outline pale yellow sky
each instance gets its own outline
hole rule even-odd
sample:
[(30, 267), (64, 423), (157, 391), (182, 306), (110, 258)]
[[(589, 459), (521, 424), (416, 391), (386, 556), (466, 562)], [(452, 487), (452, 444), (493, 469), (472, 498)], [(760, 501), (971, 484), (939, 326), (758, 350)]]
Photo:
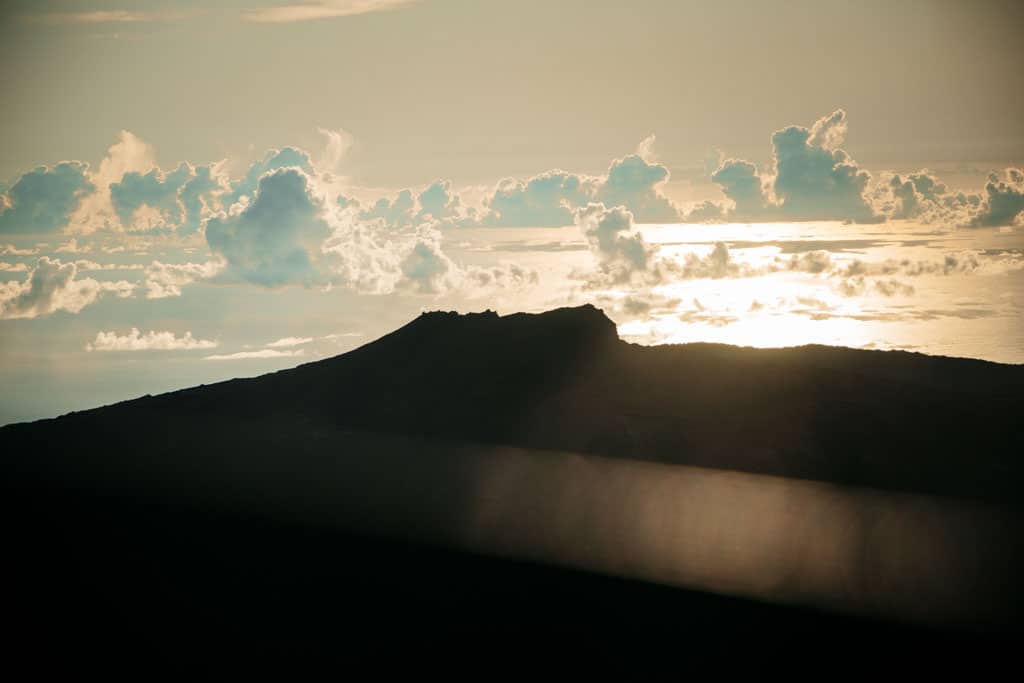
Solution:
[(1022, 62), (1024, 9), (1015, 1), (900, 0), (740, 2), (529, 0), (423, 0), (379, 8), (387, 11), (282, 23), (253, 23), (242, 9), (285, 5), (284, 0), (210, 3), (155, 1), (130, 3), (102, 0), (74, 2), (7, 2), (0, 22), (0, 82), (5, 83), (0, 180), (40, 164), (70, 158), (97, 161), (123, 128), (153, 144), (164, 167), (183, 160), (203, 163), (227, 157), (250, 161), (270, 147), (319, 145), (316, 128), (345, 128), (356, 138), (348, 162), (355, 181), (368, 186), (401, 187), (444, 177), (466, 185), (555, 168), (597, 173), (653, 132), (661, 160), (671, 168), (698, 168), (715, 147), (732, 156), (767, 162), (770, 132), (842, 107), (856, 123), (846, 145), (866, 167), (882, 168), (991, 161), (1006, 165), (1024, 160)]

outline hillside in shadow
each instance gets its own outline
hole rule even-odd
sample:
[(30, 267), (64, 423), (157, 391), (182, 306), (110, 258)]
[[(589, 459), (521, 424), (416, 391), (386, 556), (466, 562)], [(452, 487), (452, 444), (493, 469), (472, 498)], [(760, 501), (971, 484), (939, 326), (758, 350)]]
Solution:
[[(11, 525), (8, 568), (22, 650), (43, 661), (61, 651), (104, 661), (112, 642), (152, 657), (187, 657), (202, 651), (317, 653), (400, 651), (414, 645), (485, 639), (487, 652), (508, 657), (510, 642), (531, 650), (583, 637), (596, 669), (610, 662), (631, 668), (635, 652), (652, 661), (722, 654), (741, 642), (770, 650), (789, 640), (828, 642), (837, 657), (852, 638), (909, 656), (948, 641), (1007, 653), (1017, 614), (1023, 438), (1019, 425), (1024, 368), (972, 360), (815, 346), (787, 349), (752, 349), (710, 344), (646, 347), (625, 343), (602, 311), (586, 305), (534, 315), (427, 313), (385, 337), (345, 354), (263, 376), (203, 386), (0, 429), (5, 514)], [(716, 555), (755, 572), (774, 571), (772, 580), (719, 581), (713, 562), (687, 574), (670, 565)], [(787, 521), (746, 532), (761, 508)], [(927, 552), (893, 552), (925, 535)], [(851, 536), (815, 546), (816, 531)], [(679, 554), (690, 537), (706, 546)]]
[(886, 352), (817, 346), (781, 349), (757, 349), (708, 344), (643, 347), (618, 340), (614, 324), (591, 305), (532, 315), (426, 313), (397, 331), (346, 354), (267, 375), (168, 393), (2, 430), (6, 443), (23, 442), (33, 463), (41, 454), (97, 452), (97, 458), (174, 459), (207, 450), (236, 450), (241, 441), (267, 431), (274, 441), (301, 440), (321, 430), (340, 430), (409, 435), (557, 450), (778, 475), (899, 490), (1014, 501), (1022, 485), (1024, 434), (1018, 423), (1024, 392), (1024, 367), (895, 351)]

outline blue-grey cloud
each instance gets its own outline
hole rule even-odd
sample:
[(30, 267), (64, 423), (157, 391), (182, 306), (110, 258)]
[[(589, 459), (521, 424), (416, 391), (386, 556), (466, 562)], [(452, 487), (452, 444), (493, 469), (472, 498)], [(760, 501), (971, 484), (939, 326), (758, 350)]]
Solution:
[(342, 209), (360, 209), (356, 214), (362, 221), (379, 221), (388, 228), (407, 228), (430, 222), (448, 227), (466, 224), (476, 214), (474, 209), (464, 206), (459, 195), (452, 189), (451, 182), (446, 180), (437, 180), (417, 194), (410, 189), (401, 190), (393, 198), (383, 197), (364, 209), (357, 198), (342, 194), (337, 197), (337, 206)]
[(52, 168), (42, 166), (22, 175), (11, 185), (0, 199), (0, 233), (29, 233), (54, 231), (64, 226), (84, 195), (95, 189), (88, 177), (88, 164), (76, 161), (58, 163)]
[[(712, 176), (730, 202), (732, 207), (723, 207), (720, 218), (743, 220), (837, 220), (866, 223), (882, 221), (866, 194), (871, 177), (841, 148), (847, 124), (844, 110), (838, 110), (816, 122), (810, 129), (800, 126), (791, 126), (772, 134), (773, 165), (769, 173), (759, 173), (755, 165), (747, 161), (731, 159), (723, 163)], [(691, 219), (707, 217), (708, 207), (704, 206)]]
[(500, 182), (492, 194), (485, 202), (485, 211), (480, 220), (482, 224), (506, 227), (558, 227), (572, 224), (576, 211), (593, 203), (623, 207), (630, 212), (635, 221), (641, 223), (676, 222), (683, 216), (678, 208), (661, 190), (670, 175), (667, 166), (646, 161), (640, 154), (632, 154), (613, 161), (605, 175), (591, 177), (554, 169), (525, 180), (506, 179)]
[(43, 256), (22, 282), (14, 281), (0, 284), (0, 319), (41, 317), (62, 310), (75, 314), (94, 302), (103, 294), (109, 292), (121, 297), (130, 297), (136, 286), (128, 281), (101, 281), (91, 278), (77, 278), (78, 268), (75, 263), (63, 263), (59, 260)]
[(393, 199), (382, 197), (370, 207), (359, 214), (363, 220), (381, 220), (386, 226), (403, 227), (411, 225), (414, 219), (415, 202), (411, 190), (401, 190)]
[(487, 213), (483, 220), (485, 224), (504, 227), (559, 227), (573, 224), (574, 208), (585, 206), (594, 195), (594, 180), (559, 170), (552, 170), (525, 180), (506, 179), (500, 182), (485, 203)]
[(291, 167), (295, 167), (301, 169), (307, 173), (313, 173), (313, 164), (309, 154), (303, 150), (292, 147), (286, 147), (279, 150), (271, 150), (267, 152), (263, 159), (252, 164), (244, 177), (234, 184), (229, 192), (225, 194), (221, 201), (226, 209), (245, 197), (251, 199), (257, 188), (261, 178), (266, 174), (274, 170)]
[(979, 211), (972, 220), (972, 225), (983, 226), (1001, 226), (1013, 224), (1021, 215), (1024, 210), (1024, 169), (1011, 168), (1006, 170), (1002, 179), (996, 174), (991, 174), (985, 186), (985, 194)]
[(442, 221), (460, 217), (462, 210), (460, 197), (452, 189), (450, 181), (444, 180), (438, 180), (421, 192), (418, 197), (419, 211), (417, 218), (421, 220), (437, 220)]
[(978, 192), (952, 192), (927, 170), (909, 174), (885, 173), (885, 181), (874, 191), (874, 199), (877, 209), (891, 219), (909, 219), (921, 222), (966, 227), (993, 227), (1013, 225), (1024, 214), (1024, 169), (1008, 168), (1000, 174), (991, 172), (983, 189)]
[[(712, 181), (719, 185), (727, 199), (733, 202), (733, 207), (729, 217), (736, 219), (744, 219), (749, 217), (762, 216), (773, 211), (774, 207), (769, 206), (762, 184), (762, 180), (754, 164), (745, 160), (728, 159), (711, 175)], [(721, 218), (721, 207), (707, 203), (689, 214), (689, 221), (700, 221), (710, 218)]]
[(222, 276), (228, 279), (238, 279), (266, 287), (277, 287), (290, 284), (314, 285), (325, 283), (322, 246), (332, 230), (323, 216), (323, 202), (313, 194), (308, 175), (298, 168), (291, 167), (274, 170), (259, 178), (252, 201), (242, 210), (210, 219), (206, 227), (206, 238), (211, 250), (226, 261), (227, 266)]
[(686, 216), (686, 221), (709, 222), (725, 220), (835, 220), (864, 223), (879, 222), (886, 219), (906, 219), (968, 227), (1014, 225), (1024, 211), (1024, 169), (1008, 168), (1001, 175), (991, 174), (983, 190), (975, 193), (953, 192), (928, 170), (907, 174), (882, 173), (876, 181), (840, 148), (847, 128), (847, 117), (841, 109), (819, 120), (810, 128), (792, 125), (772, 135), (773, 162), (768, 171), (761, 171), (750, 161), (727, 159), (710, 175), (727, 199), (726, 203), (706, 201), (695, 206)]
[[(121, 180), (110, 185), (111, 200), (121, 225), (130, 230), (149, 229), (176, 231), (183, 236), (195, 233), (200, 227), (204, 216), (210, 215), (217, 203), (217, 197), (224, 189), (209, 166), (194, 167), (187, 163), (183, 163), (169, 174), (155, 168), (144, 174), (137, 172), (126, 172)], [(136, 225), (136, 212), (144, 206), (153, 209), (157, 214), (155, 223), (151, 220), (144, 225)]]
[(595, 200), (610, 206), (620, 205), (628, 208), (637, 222), (644, 223), (677, 222), (680, 218), (679, 209), (661, 192), (661, 186), (670, 178), (669, 169), (663, 165), (648, 162), (638, 154), (632, 154), (613, 162), (610, 167), (606, 176), (596, 189)]

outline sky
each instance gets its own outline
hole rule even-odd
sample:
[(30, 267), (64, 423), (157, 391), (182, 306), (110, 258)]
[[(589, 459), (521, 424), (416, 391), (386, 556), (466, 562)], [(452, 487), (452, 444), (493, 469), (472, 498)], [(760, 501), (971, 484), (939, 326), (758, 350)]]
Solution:
[(616, 321), (622, 338), (641, 344), (713, 341), (762, 347), (820, 343), (1024, 362), (1024, 83), (1021, 79), (1023, 10), (1018, 2), (921, 0), (782, 2), (393, 0), (168, 2), (6, 1), (0, 11), (0, 355), (0, 424), (44, 417), (152, 393), (279, 369), (350, 350), (408, 321), (424, 309), (534, 311), (593, 302)]

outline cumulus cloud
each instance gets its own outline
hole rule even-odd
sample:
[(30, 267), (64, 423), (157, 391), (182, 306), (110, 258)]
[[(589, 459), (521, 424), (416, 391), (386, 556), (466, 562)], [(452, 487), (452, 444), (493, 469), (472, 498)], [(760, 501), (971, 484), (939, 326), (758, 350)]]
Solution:
[(576, 211), (575, 218), (597, 261), (597, 267), (607, 283), (626, 283), (639, 279), (661, 279), (654, 267), (654, 248), (647, 244), (642, 235), (634, 229), (632, 212), (621, 206), (607, 208), (601, 203), (592, 203)]
[(659, 284), (674, 274), (679, 277), (682, 271), (677, 263), (658, 256), (656, 248), (649, 244), (635, 228), (633, 214), (623, 206), (607, 208), (602, 203), (592, 203), (575, 211), (575, 220), (585, 238), (596, 261), (596, 272), (581, 275), (593, 286), (630, 284), (636, 286)]
[[(244, 281), (267, 287), (291, 285), (330, 287), (343, 286), (365, 294), (387, 294), (395, 291), (435, 295), (463, 287), (481, 288), (526, 286), (537, 280), (536, 272), (509, 263), (490, 267), (460, 266), (444, 253), (435, 218), (450, 218), (460, 211), (458, 199), (452, 195), (449, 183), (438, 181), (415, 196), (409, 190), (401, 193), (393, 200), (383, 199), (369, 209), (362, 211), (331, 207), (317, 187), (315, 177), (296, 165), (269, 171), (258, 178), (252, 200), (237, 203), (237, 210), (209, 219), (205, 235), (210, 248), (226, 264), (216, 278), (221, 281)], [(260, 169), (278, 163), (276, 155), (260, 165)]]
[(666, 166), (648, 161), (639, 153), (614, 160), (605, 175), (593, 177), (552, 170), (525, 180), (508, 179), (502, 180), (485, 201), (485, 212), (479, 221), (484, 224), (506, 227), (557, 227), (573, 224), (576, 210), (593, 203), (600, 203), (606, 206), (621, 206), (630, 211), (635, 221), (643, 223), (679, 221), (682, 215), (678, 207), (662, 193), (662, 187), (669, 178), (669, 172)]
[(669, 178), (669, 170), (663, 165), (649, 162), (640, 154), (633, 154), (612, 162), (607, 174), (597, 187), (594, 199), (608, 206), (622, 205), (628, 208), (638, 223), (677, 222), (681, 217), (678, 207), (662, 193), (661, 187)]
[(181, 296), (181, 288), (192, 283), (211, 279), (224, 269), (223, 261), (210, 261), (203, 263), (188, 263), (174, 264), (164, 263), (157, 260), (145, 268), (145, 278), (146, 298), (155, 299)]
[(314, 172), (312, 160), (307, 152), (293, 147), (286, 147), (279, 150), (275, 149), (267, 152), (264, 158), (252, 164), (242, 178), (234, 184), (230, 191), (222, 199), (222, 204), (228, 210), (240, 201), (249, 202), (257, 190), (261, 178), (273, 171), (286, 168), (293, 167), (300, 169), (309, 175)]
[(19, 177), (0, 199), (0, 233), (20, 233), (49, 232), (62, 228), (79, 205), (83, 197), (95, 188), (88, 178), (88, 164), (76, 161), (58, 163), (52, 168), (41, 166)]
[(99, 230), (118, 230), (122, 227), (118, 218), (118, 213), (113, 204), (110, 186), (122, 180), (127, 173), (136, 172), (141, 173), (148, 172), (156, 166), (154, 149), (138, 137), (126, 130), (122, 130), (116, 143), (109, 147), (106, 155), (95, 171), (89, 173), (88, 180), (96, 190), (85, 196), (66, 220), (69, 231), (87, 234)]
[(1016, 168), (1010, 168), (1005, 170), (1002, 177), (994, 173), (990, 175), (984, 189), (985, 193), (980, 203), (979, 210), (972, 216), (971, 225), (978, 226), (1000, 226), (1011, 225), (1018, 221), (1024, 211), (1024, 169)]
[[(847, 129), (846, 113), (840, 109), (818, 120), (810, 129), (800, 126), (791, 126), (772, 134), (773, 164), (767, 172), (759, 172), (755, 165), (747, 161), (732, 159), (725, 161), (711, 177), (729, 200), (730, 206), (722, 207), (718, 218), (740, 220), (837, 220), (857, 222), (877, 222), (882, 220), (865, 194), (872, 177), (840, 148)], [(699, 213), (691, 215), (690, 220), (709, 217), (709, 205), (701, 205)]]
[(135, 284), (125, 281), (99, 281), (92, 278), (76, 278), (78, 269), (75, 263), (63, 263), (58, 259), (53, 259), (43, 256), (23, 282), (12, 281), (0, 285), (0, 318), (36, 318), (62, 310), (72, 313), (77, 313), (100, 298), (105, 293), (113, 293), (120, 297), (130, 296), (135, 288)]
[(953, 192), (927, 170), (909, 174), (882, 172), (875, 180), (841, 148), (848, 126), (847, 114), (840, 109), (820, 119), (810, 128), (790, 126), (773, 134), (771, 141), (773, 154), (770, 168), (762, 170), (748, 160), (732, 159), (723, 160), (710, 176), (726, 197), (725, 203), (708, 200), (697, 204), (685, 216), (689, 222), (712, 222), (724, 220), (766, 221), (785, 220), (837, 220), (862, 223), (879, 222), (886, 219), (907, 219), (966, 227), (1007, 226), (1019, 221), (1024, 209), (1024, 170), (1015, 168), (991, 174), (982, 191), (973, 193)]
[(401, 277), (396, 284), (397, 289), (403, 289), (422, 294), (440, 294), (465, 287), (469, 295), (479, 295), (497, 288), (521, 288), (539, 282), (536, 271), (522, 267), (516, 264), (508, 263), (487, 267), (473, 265), (461, 266), (457, 264), (444, 253), (441, 247), (441, 234), (435, 230), (422, 230), (400, 262)]
[(390, 227), (411, 227), (428, 221), (439, 227), (560, 227), (573, 224), (575, 211), (592, 203), (603, 203), (607, 206), (623, 206), (633, 214), (634, 220), (645, 223), (678, 221), (683, 215), (677, 206), (663, 194), (662, 187), (669, 177), (668, 167), (648, 161), (653, 136), (641, 143), (638, 153), (614, 160), (605, 175), (591, 176), (553, 169), (525, 179), (507, 178), (502, 180), (484, 197), (482, 211), (466, 204), (448, 181), (438, 180), (417, 194), (411, 189), (402, 190), (392, 197), (383, 197), (364, 209), (355, 198), (343, 195), (337, 199), (340, 209), (359, 208), (358, 216), (364, 220), (377, 220)]
[(842, 142), (846, 129), (846, 113), (842, 110), (838, 110), (816, 122), (811, 130), (798, 126), (792, 126), (776, 133), (772, 137), (775, 159), (775, 171), (772, 187), (777, 202), (786, 217), (805, 220), (820, 219), (846, 220), (856, 222), (877, 222), (878, 218), (864, 195), (870, 176), (866, 171), (861, 170), (853, 159), (838, 147)]
[(382, 197), (370, 207), (360, 212), (359, 217), (364, 220), (379, 220), (385, 225), (391, 227), (407, 227), (412, 225), (414, 218), (415, 202), (411, 189), (401, 190), (393, 199)]
[(500, 182), (485, 203), (488, 212), (484, 219), (485, 224), (506, 227), (534, 226), (539, 227), (559, 227), (572, 224), (574, 208), (587, 205), (593, 195), (595, 180), (558, 170), (552, 170), (525, 180), (505, 179)]
[(223, 181), (210, 166), (195, 167), (183, 162), (179, 167), (168, 174), (155, 167), (145, 174), (135, 171), (125, 172), (120, 181), (110, 184), (111, 202), (122, 227), (129, 230), (173, 230), (182, 235), (189, 235), (198, 231), (204, 217), (211, 215), (217, 204), (216, 196), (224, 190)]
[(236, 213), (224, 214), (209, 220), (206, 229), (206, 239), (212, 251), (227, 263), (222, 277), (244, 281), (266, 287), (278, 287), (290, 284), (314, 285), (326, 283), (322, 246), (332, 231), (323, 216), (324, 208), (322, 199), (315, 195), (308, 175), (298, 168), (289, 167), (272, 171), (259, 178), (252, 202)]
[(209, 349), (217, 347), (217, 341), (198, 339), (194, 338), (191, 332), (187, 331), (180, 337), (169, 331), (150, 331), (144, 334), (140, 333), (139, 329), (133, 327), (126, 335), (119, 335), (113, 331), (108, 332), (102, 331), (98, 332), (94, 341), (86, 345), (85, 350), (90, 351), (129, 351)]
[(433, 183), (418, 195), (419, 212), (416, 218), (421, 221), (430, 220), (443, 221), (461, 217), (463, 213), (460, 197), (453, 192), (450, 181), (438, 181)]

